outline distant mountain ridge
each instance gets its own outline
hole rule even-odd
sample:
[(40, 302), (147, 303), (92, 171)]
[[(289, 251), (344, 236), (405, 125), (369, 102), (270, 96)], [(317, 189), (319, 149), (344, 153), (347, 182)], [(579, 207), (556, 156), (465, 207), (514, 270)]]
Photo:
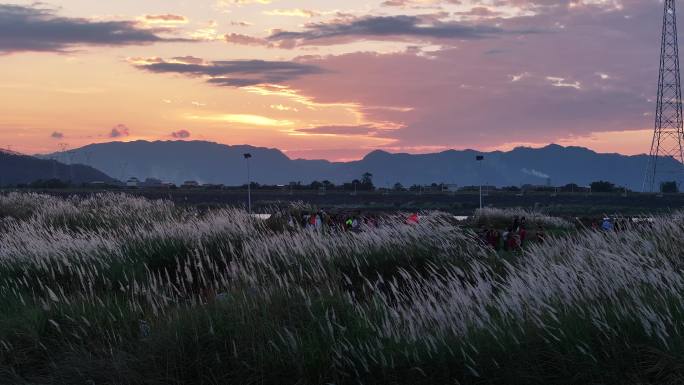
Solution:
[(25, 155), (20, 153), (13, 151), (9, 149), (0, 149), (0, 153), (2, 153), (12, 155)]
[(76, 184), (96, 182), (113, 183), (119, 182), (100, 171), (88, 166), (77, 164), (71, 166), (60, 162), (23, 155), (14, 152), (0, 151), (0, 185), (4, 186), (22, 184), (28, 184), (40, 180), (59, 179), (63, 181), (71, 181)]
[[(598, 180), (606, 180), (636, 190), (641, 190), (648, 155), (627, 156), (618, 154), (600, 154), (582, 147), (564, 147), (554, 144), (538, 149), (521, 147), (508, 151), (480, 152), (473, 150), (452, 150), (429, 154), (390, 153), (379, 150), (373, 151), (360, 160), (348, 162), (332, 162), (324, 160), (291, 159), (278, 149), (242, 145), (234, 146), (202, 141), (135, 141), (92, 144), (72, 151), (76, 159), (89, 158), (89, 164), (113, 177), (124, 180), (130, 177), (144, 179), (149, 177), (180, 184), (187, 180), (194, 180), (202, 183), (236, 185), (245, 184), (247, 179), (244, 153), (251, 152), (251, 172), (253, 181), (264, 184), (286, 184), (292, 181), (310, 182), (314, 180), (342, 183), (356, 179), (366, 172), (373, 173), (376, 186), (384, 187), (400, 183), (406, 186), (439, 182), (463, 186), (483, 184), (502, 186), (529, 184), (542, 185), (549, 183), (560, 185), (571, 183), (585, 185)], [(478, 154), (486, 158), (480, 163), (475, 160)]]

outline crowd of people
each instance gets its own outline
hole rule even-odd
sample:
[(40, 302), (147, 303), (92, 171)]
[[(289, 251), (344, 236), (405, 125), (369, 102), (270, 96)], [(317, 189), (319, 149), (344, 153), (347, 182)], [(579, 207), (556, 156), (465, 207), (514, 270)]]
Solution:
[[(329, 213), (323, 210), (318, 211), (293, 213), (288, 214), (286, 225), (290, 228), (300, 227), (310, 229), (341, 231), (361, 232), (365, 229), (379, 227), (382, 219), (377, 215), (363, 215), (359, 212), (351, 212)], [(544, 242), (547, 236), (546, 229), (539, 223), (532, 232), (528, 231), (527, 219), (523, 217), (515, 217), (509, 225), (502, 229), (498, 229), (491, 225), (481, 225), (477, 233), (480, 242), (498, 251), (515, 251), (520, 250), (529, 242)], [(406, 215), (404, 222), (409, 225), (420, 223), (420, 216), (416, 213)]]
[(378, 227), (379, 223), (378, 217), (373, 215), (362, 216), (360, 213), (344, 213), (334, 214), (328, 213), (323, 210), (313, 212), (303, 212), (299, 214), (290, 214), (288, 218), (288, 227), (293, 228), (299, 226), (304, 228), (340, 230), (345, 231), (361, 232), (363, 228), (370, 227)]
[[(303, 228), (330, 231), (347, 231), (360, 233), (367, 229), (380, 227), (384, 217), (380, 214), (363, 214), (359, 211), (330, 213), (323, 210), (311, 211), (291, 212), (286, 215), (288, 228)], [(490, 224), (481, 224), (477, 232), (477, 238), (482, 245), (490, 247), (497, 251), (512, 252), (521, 251), (529, 242), (544, 243), (547, 239), (547, 232), (543, 225), (539, 223), (529, 226), (525, 217), (515, 217), (512, 220), (509, 225), (494, 226)], [(577, 220), (597, 231), (610, 232), (623, 230), (642, 222), (648, 225), (648, 217), (639, 222), (638, 218), (611, 218), (606, 216), (602, 220), (584, 221)], [(419, 224), (421, 216), (417, 213), (408, 213), (400, 220), (409, 225)]]
[(483, 245), (487, 245), (495, 250), (512, 251), (517, 251), (522, 249), (528, 241), (544, 242), (546, 238), (546, 231), (542, 225), (538, 223), (533, 239), (527, 229), (527, 221), (525, 217), (514, 217), (511, 224), (502, 230), (497, 229), (490, 225), (481, 225), (478, 232), (479, 239)]
[[(363, 215), (358, 212), (329, 213), (323, 210), (311, 212), (290, 213), (286, 224), (291, 228), (300, 227), (309, 229), (360, 232), (367, 228), (380, 226), (380, 217), (376, 215)], [(529, 241), (543, 242), (546, 238), (546, 232), (543, 226), (539, 223), (531, 236), (527, 229), (527, 221), (525, 217), (515, 217), (510, 225), (500, 231), (492, 226), (481, 225), (477, 235), (483, 245), (487, 245), (495, 250), (512, 251), (520, 250)], [(405, 223), (410, 225), (420, 223), (420, 216), (416, 213), (405, 216)]]

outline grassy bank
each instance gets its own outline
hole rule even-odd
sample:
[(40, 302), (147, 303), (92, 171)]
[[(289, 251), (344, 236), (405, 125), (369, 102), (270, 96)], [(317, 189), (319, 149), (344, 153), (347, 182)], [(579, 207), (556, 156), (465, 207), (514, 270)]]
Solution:
[[(655, 223), (617, 233), (573, 232), (527, 248), (522, 255), (502, 256), (480, 246), (471, 231), (455, 226), (450, 217), (435, 212), (408, 226), (402, 218), (389, 217), (360, 233), (289, 228), (276, 218), (269, 222), (254, 219), (237, 209), (218, 209), (200, 212), (191, 207), (121, 195), (66, 199), (26, 194), (13, 194), (0, 197), (0, 354), (0, 383), (21, 384), (488, 384), (680, 383), (684, 381), (683, 288), (684, 224), (681, 217), (659, 218)], [(548, 226), (566, 223), (541, 216)]]

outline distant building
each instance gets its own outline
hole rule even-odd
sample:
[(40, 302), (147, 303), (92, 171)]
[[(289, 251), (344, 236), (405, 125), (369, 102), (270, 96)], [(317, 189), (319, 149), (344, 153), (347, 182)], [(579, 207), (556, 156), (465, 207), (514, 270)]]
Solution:
[(200, 187), (200, 184), (196, 181), (185, 181), (181, 186), (181, 188), (196, 188)]
[(142, 184), (142, 186), (149, 188), (160, 188), (164, 187), (164, 183), (160, 180), (155, 178), (147, 178)]
[(140, 182), (137, 178), (133, 177), (127, 180), (129, 181), (126, 182), (126, 186), (130, 188), (135, 188), (139, 187), (140, 183)]

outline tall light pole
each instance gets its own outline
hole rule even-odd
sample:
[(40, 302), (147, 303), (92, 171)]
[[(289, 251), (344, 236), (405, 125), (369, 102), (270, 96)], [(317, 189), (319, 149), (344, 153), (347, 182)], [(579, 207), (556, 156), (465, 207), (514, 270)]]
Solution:
[(252, 210), (251, 207), (251, 184), (250, 165), (250, 161), (249, 161), (252, 156), (250, 153), (247, 153), (243, 154), (244, 158), (246, 161), (247, 169), (248, 189), (248, 211), (251, 215)]
[(70, 178), (70, 182), (71, 184), (75, 184), (74, 167), (73, 168), (74, 162), (74, 156), (75, 150), (71, 150), (67, 152), (69, 159)]
[(476, 155), (476, 160), (479, 164), (479, 204), (481, 210), (483, 208), (483, 204), (482, 183), (482, 164), (484, 160), (484, 156), (480, 155), (478, 155), (477, 157)]

